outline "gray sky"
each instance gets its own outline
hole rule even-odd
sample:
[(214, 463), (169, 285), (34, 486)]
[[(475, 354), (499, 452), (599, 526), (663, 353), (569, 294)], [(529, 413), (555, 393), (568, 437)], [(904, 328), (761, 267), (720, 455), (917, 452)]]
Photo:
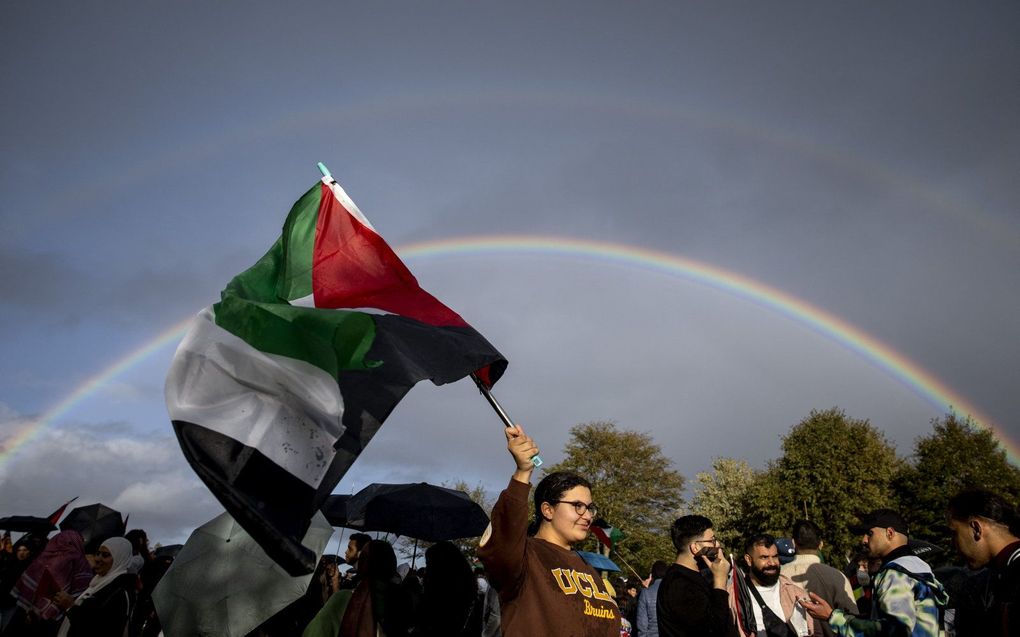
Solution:
[[(276, 237), (290, 204), (318, 178), (314, 163), (323, 160), (392, 246), (478, 235), (539, 235), (608, 242), (666, 253), (743, 275), (811, 304), (880, 340), (961, 395), (1006, 436), (1017, 437), (1020, 288), (1020, 77), (1020, 6), (1013, 2), (793, 3), (269, 3), (0, 3), (0, 353), (0, 490), (5, 514), (46, 514), (71, 497), (114, 504), (159, 542), (179, 541), (219, 509), (185, 464), (167, 420), (161, 389), (173, 348), (169, 344), (96, 389), (23, 445), (18, 432), (100, 373), (217, 298), (222, 285), (261, 256)], [(812, 410), (837, 406), (882, 428), (903, 454), (948, 407), (919, 395), (893, 374), (802, 322), (708, 285), (599, 258), (508, 251), (472, 256), (441, 255), (407, 259), (420, 281), (497, 345), (512, 363), (495, 393), (555, 463), (572, 424), (603, 419), (651, 434), (689, 480), (719, 455), (745, 458), (757, 467), (779, 454), (780, 436)], [(500, 489), (512, 468), (496, 419), (467, 380), (446, 387), (419, 386), (402, 403), (337, 490), (345, 493), (375, 481), (466, 481)]]

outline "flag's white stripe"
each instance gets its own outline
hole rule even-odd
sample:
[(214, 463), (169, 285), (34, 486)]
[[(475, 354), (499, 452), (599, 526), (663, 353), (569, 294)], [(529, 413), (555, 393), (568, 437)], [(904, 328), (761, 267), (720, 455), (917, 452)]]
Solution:
[(198, 314), (176, 353), (166, 381), (166, 402), (171, 419), (185, 421), (208, 428), (258, 450), (278, 465), (314, 488), (318, 487), (335, 454), (333, 445), (344, 429), (341, 423), (343, 403), (335, 378), (307, 362), (262, 352), (215, 324), (211, 307)]
[[(378, 308), (368, 307), (357, 307), (355, 308), (332, 308), (335, 309), (345, 311), (359, 312), (368, 314), (383, 315), (394, 314), (392, 312)], [(310, 294), (287, 302), (293, 306), (308, 307), (315, 308), (314, 294)]]
[(376, 230), (340, 185), (332, 177), (323, 177), (321, 181), (329, 187), (336, 198), (354, 217), (373, 232), (378, 234)]

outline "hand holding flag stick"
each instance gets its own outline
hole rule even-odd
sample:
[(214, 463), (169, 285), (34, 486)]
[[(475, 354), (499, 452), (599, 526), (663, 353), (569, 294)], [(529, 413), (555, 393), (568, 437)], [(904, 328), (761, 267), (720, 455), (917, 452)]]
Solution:
[[(471, 374), (471, 377), (474, 381), (482, 394), (499, 417), (507, 429), (512, 429), (515, 427), (513, 422), (485, 384), (481, 380), (476, 374)], [(530, 459), (535, 468), (542, 466), (543, 461), (540, 455), (536, 454)]]

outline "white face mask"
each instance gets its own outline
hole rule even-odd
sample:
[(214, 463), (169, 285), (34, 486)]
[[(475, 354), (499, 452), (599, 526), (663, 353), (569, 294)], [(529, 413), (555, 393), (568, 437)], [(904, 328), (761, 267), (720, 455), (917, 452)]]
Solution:
[(863, 569), (859, 569), (857, 572), (857, 580), (860, 585), (865, 586), (870, 583), (870, 575), (867, 570)]

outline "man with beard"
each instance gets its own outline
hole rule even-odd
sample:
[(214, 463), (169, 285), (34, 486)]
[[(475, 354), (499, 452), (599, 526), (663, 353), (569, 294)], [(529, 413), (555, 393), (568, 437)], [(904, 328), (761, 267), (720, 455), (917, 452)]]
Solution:
[[(740, 633), (745, 637), (799, 637), (822, 634), (820, 626), (813, 621), (799, 602), (807, 597), (806, 591), (781, 574), (778, 549), (774, 537), (767, 534), (759, 534), (748, 539), (745, 545), (744, 561), (749, 571), (749, 590), (751, 598), (750, 606), (754, 616), (754, 630), (749, 629), (750, 621), (739, 621)], [(731, 604), (735, 603), (737, 596), (733, 588), (735, 584), (731, 581), (730, 588)]]
[(861, 542), (870, 557), (882, 559), (882, 565), (874, 579), (874, 597), (870, 618), (857, 617), (839, 609), (833, 610), (830, 605), (812, 592), (810, 601), (801, 603), (815, 619), (827, 621), (835, 633), (842, 637), (864, 637), (874, 635), (909, 635), (913, 637), (936, 637), (942, 634), (943, 617), (948, 600), (944, 587), (935, 577), (929, 565), (914, 554), (908, 544), (907, 527), (902, 517), (892, 509), (878, 509), (862, 517), (859, 523), (851, 527), (852, 532), (861, 536)]

